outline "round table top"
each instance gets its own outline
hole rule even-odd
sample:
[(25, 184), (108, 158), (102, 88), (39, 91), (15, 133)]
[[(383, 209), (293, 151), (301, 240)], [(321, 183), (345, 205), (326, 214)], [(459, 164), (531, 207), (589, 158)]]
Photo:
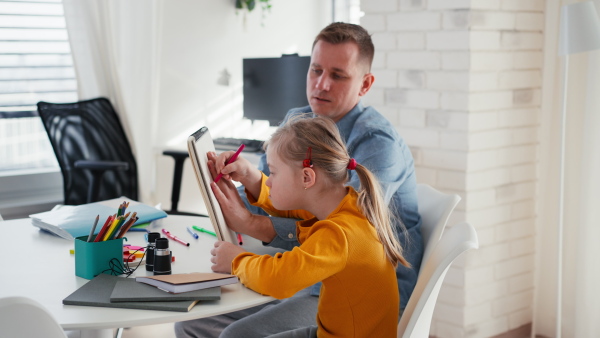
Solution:
[[(273, 298), (261, 295), (239, 284), (223, 286), (220, 301), (200, 302), (188, 312), (163, 311), (63, 305), (61, 301), (89, 280), (75, 276), (75, 258), (69, 251), (75, 247), (73, 241), (64, 239), (41, 230), (31, 224), (31, 220), (27, 219), (0, 221), (0, 228), (5, 235), (3, 243), (4, 261), (0, 270), (0, 298), (12, 296), (24, 296), (36, 300), (46, 307), (55, 317), (65, 330), (82, 329), (100, 329), (149, 325), (188, 320), (221, 314), (256, 306), (273, 300)], [(166, 218), (154, 222), (149, 226), (149, 230), (159, 232), (163, 228), (191, 243), (189, 247), (170, 240), (169, 246), (176, 261), (172, 263), (172, 273), (203, 272), (211, 272), (210, 253), (216, 238), (207, 234), (199, 233), (199, 238), (195, 239), (187, 232), (186, 227), (194, 225), (212, 229), (210, 219), (203, 217), (170, 215)], [(263, 247), (258, 241), (244, 236), (244, 247), (249, 251), (263, 253), (272, 253), (278, 250)], [(126, 243), (145, 247), (144, 232), (128, 232)], [(133, 276), (153, 275), (142, 265), (134, 272)]]

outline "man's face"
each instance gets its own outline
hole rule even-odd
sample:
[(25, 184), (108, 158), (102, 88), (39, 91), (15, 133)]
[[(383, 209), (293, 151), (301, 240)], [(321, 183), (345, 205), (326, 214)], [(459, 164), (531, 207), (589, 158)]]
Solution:
[(307, 98), (313, 112), (318, 115), (328, 117), (337, 122), (357, 104), (361, 96), (367, 93), (374, 79), (368, 71), (367, 66), (359, 61), (359, 50), (357, 45), (352, 42), (333, 44), (319, 40), (314, 46), (311, 58), (311, 64), (307, 76)]

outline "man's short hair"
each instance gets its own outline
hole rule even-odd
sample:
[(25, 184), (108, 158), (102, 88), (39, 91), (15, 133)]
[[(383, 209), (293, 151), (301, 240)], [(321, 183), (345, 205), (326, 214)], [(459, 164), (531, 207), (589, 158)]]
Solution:
[(359, 55), (360, 61), (364, 62), (367, 66), (367, 72), (370, 72), (371, 67), (374, 55), (374, 46), (370, 35), (364, 28), (359, 25), (341, 22), (337, 22), (329, 25), (320, 31), (320, 32), (315, 39), (313, 45), (313, 49), (317, 42), (321, 40), (333, 44), (340, 44), (348, 42), (356, 43), (359, 48)]

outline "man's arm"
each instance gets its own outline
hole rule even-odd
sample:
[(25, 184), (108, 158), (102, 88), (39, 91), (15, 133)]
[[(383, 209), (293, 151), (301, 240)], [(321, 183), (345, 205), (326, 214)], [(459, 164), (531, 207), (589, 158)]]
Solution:
[[(300, 245), (297, 239), (296, 232), (296, 219), (276, 217), (271, 217), (260, 208), (250, 204), (247, 198), (244, 189), (244, 185), (237, 188), (242, 201), (247, 209), (256, 216), (261, 216), (257, 221), (256, 229), (264, 234), (268, 234), (269, 238), (265, 236), (258, 237), (248, 233), (247, 234), (262, 241), (263, 245), (288, 250)], [(259, 170), (262, 166), (263, 171), (266, 175), (270, 174), (266, 165), (266, 154), (263, 154), (259, 163)]]

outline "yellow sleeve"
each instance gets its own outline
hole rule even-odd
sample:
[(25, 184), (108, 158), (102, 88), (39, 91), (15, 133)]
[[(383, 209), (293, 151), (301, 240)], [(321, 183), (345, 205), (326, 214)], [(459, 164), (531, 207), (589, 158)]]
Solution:
[(345, 268), (348, 255), (348, 243), (345, 233), (335, 223), (328, 221), (321, 221), (312, 225), (311, 234), (302, 245), (284, 253), (278, 253), (273, 256), (267, 255), (258, 255), (246, 252), (235, 257), (232, 263), (232, 273), (238, 276), (241, 282), (249, 288), (259, 293), (281, 299), (290, 297), (298, 291), (310, 286), (331, 276)]
[(303, 210), (292, 210), (282, 211), (274, 208), (268, 196), (270, 195), (270, 189), (265, 183), (268, 177), (262, 172), (261, 186), (261, 190), (258, 199), (254, 199), (254, 197), (246, 190), (246, 195), (248, 200), (251, 205), (256, 206), (261, 208), (271, 216), (289, 218), (301, 219), (305, 220), (314, 217), (310, 212)]

